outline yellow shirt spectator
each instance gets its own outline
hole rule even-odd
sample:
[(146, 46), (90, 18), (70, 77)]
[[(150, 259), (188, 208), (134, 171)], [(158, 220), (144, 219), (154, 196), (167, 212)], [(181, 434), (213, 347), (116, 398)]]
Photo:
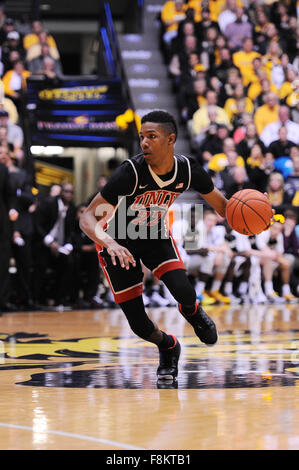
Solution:
[[(232, 122), (234, 118), (235, 114), (238, 114), (237, 100), (234, 98), (228, 98), (225, 103), (224, 108), (225, 111), (229, 118), (230, 122)], [(254, 110), (254, 106), (250, 98), (246, 97), (244, 98), (243, 98), (245, 102), (245, 107), (244, 112), (248, 113), (253, 114)]]
[(257, 57), (261, 57), (261, 54), (255, 51), (246, 52), (247, 51), (242, 51), (235, 52), (233, 55), (233, 62), (236, 67), (238, 67), (242, 76), (244, 86), (246, 86), (253, 81), (255, 76), (252, 64), (252, 61)]
[[(215, 154), (209, 162), (208, 165), (208, 169), (212, 171), (217, 172), (224, 170), (228, 164), (228, 159), (226, 155), (227, 154), (221, 153), (219, 154)], [(244, 160), (241, 156), (237, 156), (236, 161), (236, 166), (239, 166), (244, 167), (245, 165)]]
[(161, 20), (166, 29), (167, 32), (172, 30), (176, 31), (178, 28), (178, 23), (185, 18), (185, 14), (186, 6), (182, 0), (168, 0), (164, 5), (161, 12)]
[(265, 127), (269, 124), (278, 121), (279, 117), (278, 113), (279, 109), (279, 105), (277, 103), (277, 97), (274, 93), (270, 92), (267, 97), (267, 102), (256, 110), (254, 117), (254, 122), (256, 126), (257, 132), (260, 135)]
[[(209, 115), (209, 110), (210, 106), (206, 105), (199, 109), (193, 114), (192, 123), (192, 130), (194, 135), (198, 135), (207, 127), (208, 127), (211, 122)], [(215, 121), (212, 121), (218, 124), (222, 123), (226, 124), (229, 128), (231, 127), (229, 119), (224, 109), (220, 107), (216, 106), (212, 106), (216, 112)]]

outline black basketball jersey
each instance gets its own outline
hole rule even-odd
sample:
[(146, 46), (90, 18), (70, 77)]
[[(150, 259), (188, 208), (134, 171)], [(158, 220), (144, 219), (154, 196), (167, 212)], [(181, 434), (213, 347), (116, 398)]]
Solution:
[(111, 177), (101, 192), (102, 197), (108, 202), (114, 206), (114, 211), (108, 222), (107, 231), (113, 238), (120, 241), (125, 239), (132, 242), (142, 240), (168, 238), (168, 230), (165, 218), (169, 208), (180, 194), (190, 188), (197, 190), (200, 194), (207, 194), (213, 190), (214, 186), (210, 177), (202, 167), (193, 159), (180, 155), (174, 155), (174, 167), (170, 173), (163, 175), (157, 175), (145, 161), (142, 153), (127, 160), (120, 165)]

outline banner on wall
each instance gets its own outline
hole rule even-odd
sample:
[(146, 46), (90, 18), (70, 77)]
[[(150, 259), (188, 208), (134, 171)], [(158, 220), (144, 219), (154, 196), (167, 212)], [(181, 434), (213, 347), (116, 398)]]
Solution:
[(31, 145), (58, 145), (66, 147), (89, 147), (130, 146), (130, 141), (136, 137), (136, 127), (134, 119), (125, 126), (119, 126), (119, 116), (125, 115), (131, 104), (127, 102), (120, 79), (112, 79), (102, 80), (98, 78), (88, 78), (64, 79), (53, 82), (42, 80), (38, 77), (30, 77), (27, 81), (27, 107), (30, 125)]

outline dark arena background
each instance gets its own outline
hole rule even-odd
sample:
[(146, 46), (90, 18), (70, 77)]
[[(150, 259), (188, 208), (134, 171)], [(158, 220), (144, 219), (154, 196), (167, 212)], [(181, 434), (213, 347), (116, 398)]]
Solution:
[[(101, 450), (103, 464), (151, 465), (192, 463), (203, 454), (199, 451), (242, 450), (299, 450), (299, 392), (299, 115), (298, 2), (291, 0), (262, 2), (253, 0), (121, 0), (34, 0), (0, 2), (1, 91), (0, 120), (0, 450)], [(134, 335), (121, 309), (115, 304), (109, 284), (100, 267), (95, 244), (80, 230), (79, 216), (117, 168), (130, 157), (140, 152), (139, 135), (141, 117), (155, 108), (169, 111), (179, 124), (175, 152), (197, 160), (228, 200), (237, 190), (254, 189), (267, 194), (276, 214), (269, 229), (255, 236), (240, 235), (206, 205), (198, 193), (191, 189), (180, 195), (170, 209), (167, 221), (199, 302), (218, 327), (218, 343), (211, 348), (200, 342), (183, 316), (169, 290), (143, 265), (143, 299), (148, 317), (164, 331), (177, 336), (182, 346), (177, 381), (157, 381), (158, 347)], [(68, 203), (68, 236), (55, 253), (48, 246), (54, 202), (62, 199)], [(16, 220), (10, 208), (17, 208), (20, 217)]]

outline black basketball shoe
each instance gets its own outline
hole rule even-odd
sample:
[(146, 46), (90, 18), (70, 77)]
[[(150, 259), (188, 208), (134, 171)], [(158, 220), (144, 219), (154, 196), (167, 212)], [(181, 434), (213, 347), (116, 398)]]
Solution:
[(199, 304), (197, 304), (197, 308), (194, 314), (188, 315), (183, 313), (180, 304), (179, 309), (188, 322), (193, 326), (195, 333), (200, 340), (205, 344), (209, 346), (213, 345), (217, 342), (218, 338), (216, 326), (213, 320), (207, 315)]
[(172, 348), (164, 350), (159, 350), (159, 366), (157, 370), (157, 377), (158, 381), (163, 380), (175, 380), (178, 374), (178, 363), (180, 355), (181, 349), (180, 344), (176, 338), (176, 343)]
[(191, 325), (192, 324), (195, 333), (201, 341), (207, 345), (212, 346), (217, 342), (218, 338), (216, 326), (214, 322), (204, 311), (201, 306), (198, 305), (197, 311), (195, 315), (193, 316)]

